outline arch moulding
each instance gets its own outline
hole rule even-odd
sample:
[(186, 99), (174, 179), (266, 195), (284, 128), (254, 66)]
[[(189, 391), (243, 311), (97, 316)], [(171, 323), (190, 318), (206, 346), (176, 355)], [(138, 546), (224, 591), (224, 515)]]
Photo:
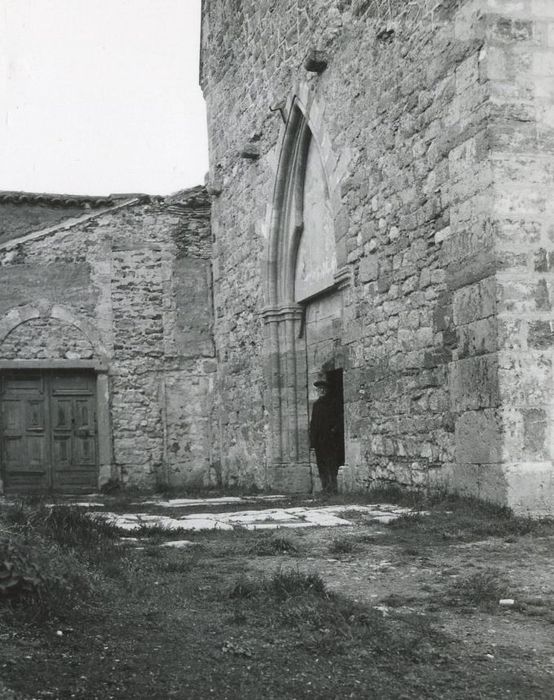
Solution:
[(279, 153), (272, 204), (266, 217), (265, 306), (262, 312), (264, 324), (264, 359), (270, 418), (269, 441), (269, 485), (282, 489), (302, 491), (311, 489), (308, 435), (307, 371), (304, 342), (300, 342), (304, 326), (305, 304), (296, 300), (295, 293), (296, 260), (304, 228), (304, 190), (310, 146), (314, 141), (319, 153), (332, 217), (336, 264), (333, 278), (326, 291), (340, 290), (350, 284), (350, 272), (346, 262), (345, 227), (341, 220), (341, 205), (340, 184), (346, 173), (352, 156), (350, 150), (338, 155), (333, 152), (331, 141), (324, 127), (324, 113), (314, 93), (306, 84), (302, 84), (287, 100), (286, 123), (282, 126), (279, 142)]
[[(60, 305), (45, 305), (27, 304), (11, 309), (0, 318), (0, 346), (12, 332), (22, 325), (35, 319), (52, 319), (77, 328), (90, 343), (94, 351), (96, 358), (93, 362), (84, 362), (76, 363), (83, 366), (86, 364), (93, 365), (95, 369), (106, 371), (108, 364), (108, 354), (101, 340), (98, 332), (91, 322), (76, 315), (70, 310)], [(11, 365), (15, 363), (29, 365), (30, 361), (16, 361), (10, 362), (2, 362), (2, 365)], [(54, 363), (60, 366), (69, 366), (69, 362), (64, 360)]]

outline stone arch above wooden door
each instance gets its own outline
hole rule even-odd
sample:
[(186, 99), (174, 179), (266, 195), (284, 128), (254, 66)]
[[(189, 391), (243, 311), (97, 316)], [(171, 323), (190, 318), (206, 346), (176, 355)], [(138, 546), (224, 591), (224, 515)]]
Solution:
[(67, 308), (58, 305), (45, 307), (30, 304), (16, 307), (7, 312), (0, 320), (0, 360), (94, 360), (101, 365), (107, 365), (107, 354), (96, 329), (91, 321), (79, 317)]

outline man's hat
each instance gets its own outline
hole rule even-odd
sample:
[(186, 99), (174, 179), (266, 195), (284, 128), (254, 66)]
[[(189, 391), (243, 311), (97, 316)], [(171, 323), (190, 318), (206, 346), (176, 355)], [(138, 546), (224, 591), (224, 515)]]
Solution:
[(317, 387), (327, 387), (329, 386), (329, 382), (324, 379), (319, 379), (314, 382), (314, 386)]

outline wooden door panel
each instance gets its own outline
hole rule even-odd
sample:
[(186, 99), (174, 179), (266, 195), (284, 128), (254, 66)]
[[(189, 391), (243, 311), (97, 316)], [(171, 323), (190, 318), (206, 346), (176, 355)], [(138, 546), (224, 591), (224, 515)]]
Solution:
[(94, 436), (84, 438), (76, 437), (74, 443), (74, 464), (85, 467), (93, 467), (96, 463), (96, 453)]
[(6, 493), (34, 493), (48, 490), (50, 475), (49, 471), (48, 440), (45, 419), (45, 400), (42, 377), (33, 374), (19, 378), (13, 375), (3, 379), (0, 399), (2, 420), (1, 439), (2, 473), (5, 483)]
[(0, 391), (1, 425), (0, 435), (1, 451), (1, 472), (7, 493), (42, 492), (50, 489), (68, 493), (95, 489), (97, 485), (97, 463), (95, 397), (95, 377), (92, 373), (32, 372), (14, 372), (2, 374)]
[(85, 375), (72, 377), (54, 377), (52, 396), (53, 415), (55, 419), (53, 431), (53, 443), (55, 448), (53, 462), (53, 481), (55, 489), (63, 491), (93, 490), (97, 485), (97, 466), (94, 386), (93, 377)]
[(2, 428), (4, 436), (22, 436), (23, 432), (22, 410), (23, 406), (23, 401), (16, 399), (2, 399)]
[(26, 463), (26, 452), (25, 443), (22, 435), (20, 436), (5, 436), (3, 440), (3, 459), (5, 466), (8, 471), (12, 471), (20, 465), (22, 469)]
[(68, 468), (72, 463), (72, 436), (69, 434), (65, 435), (55, 435), (52, 444), (52, 460), (54, 468), (60, 470), (58, 469)]
[(28, 468), (30, 470), (40, 470), (46, 472), (47, 465), (48, 461), (46, 457), (46, 440), (44, 435), (30, 435), (26, 436)]
[(27, 371), (25, 372), (8, 372), (3, 375), (2, 384), (2, 393), (6, 395), (15, 394), (19, 397), (34, 395), (44, 395), (44, 377), (39, 371)]
[(88, 430), (94, 433), (94, 406), (92, 400), (89, 398), (77, 398), (74, 402), (74, 407), (75, 427), (79, 430)]
[(72, 399), (56, 398), (52, 398), (51, 403), (52, 426), (54, 434), (59, 431), (71, 432), (73, 427), (73, 404)]
[(70, 374), (58, 373), (53, 375), (52, 380), (52, 395), (55, 396), (61, 395), (66, 396), (71, 396), (94, 395), (95, 391), (95, 379), (94, 375), (88, 374)]
[(29, 399), (26, 403), (26, 430), (30, 432), (45, 432), (45, 422), (44, 399)]

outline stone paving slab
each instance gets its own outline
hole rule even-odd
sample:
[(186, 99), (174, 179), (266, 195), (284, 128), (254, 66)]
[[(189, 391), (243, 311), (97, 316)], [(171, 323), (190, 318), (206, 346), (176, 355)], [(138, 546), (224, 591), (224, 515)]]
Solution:
[[(229, 530), (245, 528), (249, 530), (262, 529), (351, 526), (353, 522), (348, 517), (348, 513), (359, 513), (368, 517), (368, 521), (387, 523), (412, 510), (388, 504), (362, 505), (351, 505), (312, 506), (285, 508), (276, 508), (216, 513), (211, 512), (190, 514), (176, 517), (138, 513), (119, 514), (108, 512), (95, 511), (90, 513), (91, 517), (100, 518), (123, 530), (131, 532), (150, 527), (157, 527), (173, 531), (184, 530)], [(198, 499), (205, 503), (212, 499)]]
[(164, 500), (157, 500), (137, 501), (132, 505), (151, 505), (164, 508), (197, 507), (204, 505), (230, 505), (242, 503), (287, 500), (287, 495), (263, 495), (259, 496), (223, 497), (199, 498), (180, 498)]

